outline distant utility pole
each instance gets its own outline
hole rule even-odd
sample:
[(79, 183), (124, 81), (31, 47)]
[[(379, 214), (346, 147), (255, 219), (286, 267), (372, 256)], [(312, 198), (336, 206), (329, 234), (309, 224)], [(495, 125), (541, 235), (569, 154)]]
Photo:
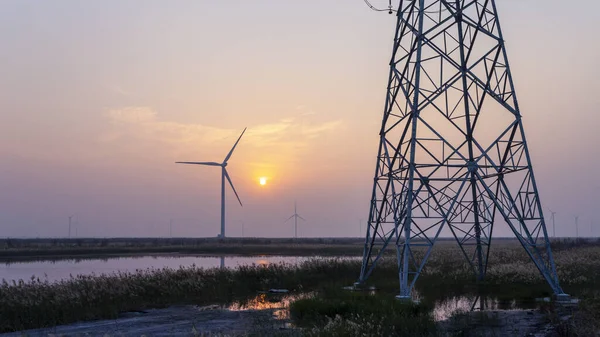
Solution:
[(361, 237), (363, 233), (362, 232), (362, 219), (359, 219), (359, 237)]
[(550, 209), (549, 210), (551, 213), (551, 217), (553, 229), (553, 237), (556, 237), (555, 230), (555, 216), (556, 212), (555, 212)]
[(68, 217), (68, 222), (69, 226), (68, 231), (68, 237), (70, 240), (71, 236), (71, 231), (72, 219), (73, 215), (72, 215)]
[(170, 219), (169, 226), (169, 237), (172, 238), (172, 219)]

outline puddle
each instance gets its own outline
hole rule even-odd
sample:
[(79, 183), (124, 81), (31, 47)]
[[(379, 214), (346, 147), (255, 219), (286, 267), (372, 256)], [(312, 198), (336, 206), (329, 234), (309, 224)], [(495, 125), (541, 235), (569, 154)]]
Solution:
[(261, 311), (266, 310), (271, 310), (274, 319), (282, 323), (283, 328), (291, 329), (295, 328), (291, 321), (289, 307), (291, 303), (299, 299), (306, 298), (314, 295), (313, 292), (295, 294), (283, 293), (267, 293), (261, 293), (254, 297), (246, 301), (235, 302), (229, 306), (225, 306), (222, 308), (232, 311), (244, 311), (257, 310)]
[[(297, 329), (290, 320), (289, 306), (293, 301), (315, 295), (315, 292), (297, 293), (275, 293), (263, 292), (245, 301), (238, 301), (228, 305), (188, 306), (171, 307), (163, 309), (150, 309), (142, 312), (130, 313), (116, 320), (82, 322), (50, 328), (25, 331), (31, 335), (48, 335), (49, 333), (71, 335), (89, 334), (94, 335), (117, 335), (121, 334), (142, 335), (160, 335), (166, 331), (171, 335), (189, 335), (192, 328), (201, 333), (235, 333), (259, 328), (264, 330), (265, 335), (271, 335), (276, 331)], [(475, 296), (458, 296), (436, 301), (432, 313), (436, 321), (445, 324), (452, 315), (481, 309), (491, 310), (500, 324), (496, 327), (497, 335), (504, 335), (501, 329), (508, 327), (515, 331), (526, 332), (543, 320), (543, 316), (527, 311), (519, 301), (500, 301), (490, 297), (482, 299)], [(6, 335), (13, 337), (21, 336), (23, 331)], [(197, 311), (203, 311), (200, 316)]]
[[(445, 321), (457, 314), (483, 310), (490, 311), (523, 311), (534, 308), (536, 304), (523, 304), (516, 300), (508, 301), (491, 297), (469, 296), (455, 296), (440, 300), (436, 300), (433, 305), (432, 315), (435, 321), (440, 322)], [(232, 311), (271, 310), (273, 318), (283, 323), (287, 328), (292, 328), (289, 307), (291, 303), (298, 299), (307, 298), (316, 294), (313, 292), (294, 294), (286, 293), (267, 293), (261, 293), (245, 301), (240, 301), (224, 306), (208, 306), (212, 309), (224, 309)], [(374, 294), (376, 290), (371, 290), (367, 293)], [(417, 292), (415, 300), (419, 300), (419, 296)]]
[(516, 299), (508, 300), (500, 300), (494, 297), (485, 297), (472, 295), (470, 296), (456, 296), (434, 301), (432, 313), (434, 320), (438, 322), (447, 320), (457, 314), (475, 311), (528, 311), (537, 307), (534, 302), (520, 301)]
[(494, 298), (483, 298), (475, 296), (470, 297), (464, 296), (454, 297), (435, 302), (432, 314), (435, 321), (443, 321), (448, 319), (454, 315), (465, 312), (486, 310), (490, 311), (497, 310), (514, 310), (527, 309), (518, 305), (515, 300), (508, 302), (500, 301)]

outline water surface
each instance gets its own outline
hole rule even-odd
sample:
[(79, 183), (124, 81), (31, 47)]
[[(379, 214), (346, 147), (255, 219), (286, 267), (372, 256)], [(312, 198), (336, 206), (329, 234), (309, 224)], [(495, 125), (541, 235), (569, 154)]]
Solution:
[(17, 281), (21, 279), (25, 281), (29, 280), (33, 277), (42, 280), (47, 280), (51, 282), (80, 275), (103, 274), (108, 274), (116, 272), (133, 272), (137, 269), (146, 269), (151, 268), (160, 269), (165, 267), (175, 269), (182, 267), (189, 267), (193, 266), (205, 268), (221, 267), (234, 268), (245, 265), (259, 264), (263, 265), (282, 262), (296, 264), (308, 260), (322, 257), (278, 256), (232, 256), (222, 257), (200, 256), (185, 256), (176, 255), (172, 256), (149, 256), (121, 257), (98, 259), (82, 259), (47, 261), (12, 262), (0, 264), (0, 279), (4, 279), (8, 282)]
[[(535, 307), (520, 303), (515, 300), (508, 302), (501, 301), (492, 297), (482, 297), (470, 295), (466, 296), (454, 296), (444, 299), (434, 301), (433, 305), (432, 314), (433, 319), (438, 322), (444, 321), (458, 314), (467, 313), (473, 311), (520, 311)], [(319, 296), (314, 293), (307, 293), (285, 294), (282, 295), (262, 293), (243, 302), (236, 302), (228, 306), (220, 307), (235, 311), (254, 310), (273, 310), (273, 315), (276, 320), (290, 320), (289, 306), (292, 302), (298, 299), (314, 296)]]

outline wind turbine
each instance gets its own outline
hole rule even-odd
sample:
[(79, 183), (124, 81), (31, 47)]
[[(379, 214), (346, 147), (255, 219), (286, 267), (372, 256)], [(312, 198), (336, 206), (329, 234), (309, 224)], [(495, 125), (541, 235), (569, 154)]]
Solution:
[(553, 228), (553, 237), (555, 237), (555, 216), (556, 212), (551, 210), (549, 207), (548, 209), (551, 213), (551, 217)]
[(294, 206), (294, 214), (289, 218), (284, 222), (286, 222), (293, 218), (294, 218), (295, 238), (297, 238), (297, 219), (299, 218), (304, 221), (307, 221), (298, 214), (297, 213), (297, 206), (295, 201)]
[(211, 166), (217, 166), (221, 167), (221, 207), (221, 232), (220, 237), (223, 238), (225, 237), (225, 180), (226, 178), (241, 206), (243, 206), (241, 201), (229, 176), (226, 169), (227, 163), (236, 147), (243, 135), (246, 130), (245, 127), (243, 131), (227, 155), (222, 163), (212, 162), (175, 162), (181, 164), (189, 164)]

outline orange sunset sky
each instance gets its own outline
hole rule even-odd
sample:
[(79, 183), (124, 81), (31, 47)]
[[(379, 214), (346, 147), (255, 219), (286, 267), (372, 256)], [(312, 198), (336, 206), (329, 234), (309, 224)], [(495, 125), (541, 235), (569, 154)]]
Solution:
[[(175, 165), (175, 161), (222, 161), (244, 127), (249, 127), (229, 162), (228, 170), (245, 207), (241, 208), (227, 187), (227, 236), (241, 236), (241, 222), (246, 236), (293, 236), (293, 222), (283, 223), (292, 213), (297, 199), (298, 213), (308, 221), (299, 223), (299, 236), (360, 236), (359, 219), (367, 219), (395, 20), (395, 16), (371, 11), (362, 0), (248, 1), (146, 0), (54, 1), (2, 0), (0, 8), (0, 237), (67, 236), (68, 216), (73, 214), (78, 236), (168, 236), (171, 218), (174, 236), (214, 236), (219, 232), (220, 174), (218, 167)], [(498, 10), (543, 205), (557, 211), (557, 236), (574, 235), (574, 214), (580, 214), (580, 235), (600, 235), (599, 198), (600, 90), (600, 36), (598, 26), (600, 2), (585, 0), (572, 7), (559, 0), (497, 0)], [(264, 187), (259, 184), (260, 176), (268, 178)], [(501, 227), (494, 235), (509, 235)], [(372, 2), (385, 6), (386, 1)]]

